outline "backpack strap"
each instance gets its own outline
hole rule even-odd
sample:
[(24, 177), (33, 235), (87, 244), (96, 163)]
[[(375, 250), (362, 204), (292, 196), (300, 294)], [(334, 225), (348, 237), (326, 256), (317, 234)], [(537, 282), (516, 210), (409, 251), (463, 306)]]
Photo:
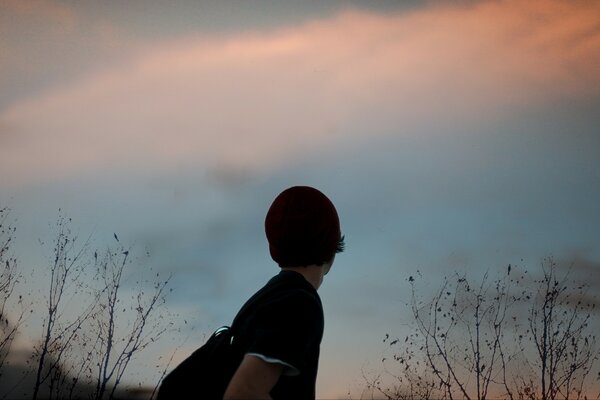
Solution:
[(253, 307), (256, 302), (256, 299), (252, 299), (252, 301), (248, 301), (240, 310), (237, 314), (232, 323), (230, 328), (231, 330), (232, 336), (236, 334), (239, 325), (245, 318), (250, 313), (250, 309)]
[(256, 307), (257, 303), (261, 303), (261, 300), (267, 295), (272, 294), (275, 289), (280, 290), (281, 287), (285, 287), (287, 285), (284, 283), (280, 283), (275, 287), (271, 290), (266, 292), (259, 291), (244, 304), (235, 317), (231, 325), (231, 330), (232, 336), (236, 334), (239, 325)]

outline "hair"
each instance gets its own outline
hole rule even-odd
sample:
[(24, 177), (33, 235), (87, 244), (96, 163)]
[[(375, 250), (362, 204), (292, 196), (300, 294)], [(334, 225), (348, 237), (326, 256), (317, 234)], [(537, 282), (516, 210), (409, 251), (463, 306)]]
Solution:
[(341, 235), (340, 239), (337, 244), (335, 253), (341, 253), (345, 251), (345, 235)]
[(336, 254), (344, 252), (345, 248), (345, 237), (343, 234), (338, 241), (335, 249), (333, 253), (329, 257), (325, 257), (325, 259), (322, 257), (317, 260), (313, 262), (308, 262), (304, 265), (284, 265), (280, 263), (278, 264), (281, 268), (298, 266), (305, 267), (312, 265), (322, 266), (327, 263), (331, 262)]
[(333, 253), (328, 259), (313, 263), (314, 264), (320, 266), (324, 265), (323, 264), (331, 262), (336, 254), (338, 254), (344, 252), (345, 248), (345, 236), (341, 235), (336, 245), (335, 251)]

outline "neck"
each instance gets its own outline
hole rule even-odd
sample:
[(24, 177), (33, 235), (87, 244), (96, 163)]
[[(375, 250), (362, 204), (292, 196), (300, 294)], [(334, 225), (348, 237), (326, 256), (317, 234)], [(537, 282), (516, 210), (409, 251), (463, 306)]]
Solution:
[(312, 265), (297, 267), (282, 267), (283, 270), (293, 271), (299, 273), (317, 290), (318, 290), (322, 283), (325, 269), (325, 266), (319, 266), (314, 264)]

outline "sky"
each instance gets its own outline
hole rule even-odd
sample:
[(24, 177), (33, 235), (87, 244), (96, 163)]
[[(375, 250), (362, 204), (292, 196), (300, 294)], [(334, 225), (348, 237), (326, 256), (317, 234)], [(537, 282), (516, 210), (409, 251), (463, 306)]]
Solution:
[[(263, 229), (264, 215), (275, 196), (290, 185), (312, 185), (325, 192), (337, 207), (347, 245), (320, 290), (326, 319), (317, 392), (323, 398), (360, 392), (361, 369), (377, 363), (385, 333), (401, 335), (410, 324), (408, 277), (420, 270), (433, 288), (446, 275), (460, 270), (479, 277), (484, 271), (503, 271), (510, 262), (535, 270), (543, 257), (552, 256), (584, 277), (596, 293), (600, 290), (600, 43), (600, 2), (504, 0), (447, 2), (271, 1), (83, 2), (47, 0), (0, 2), (0, 205), (10, 207), (19, 231), (15, 247), (21, 267), (38, 273), (45, 263), (38, 239), (47, 237), (60, 207), (83, 236), (93, 232), (95, 244), (110, 243), (114, 234), (150, 257), (136, 268), (173, 275), (168, 307), (188, 322), (168, 343), (184, 343), (176, 357), (200, 345), (203, 335), (231, 321), (241, 304), (279, 269), (270, 259)], [(136, 379), (151, 384), (157, 372), (141, 363)], [(147, 357), (169, 356), (173, 349), (164, 344), (148, 351)], [(30, 334), (40, 327), (32, 320)]]

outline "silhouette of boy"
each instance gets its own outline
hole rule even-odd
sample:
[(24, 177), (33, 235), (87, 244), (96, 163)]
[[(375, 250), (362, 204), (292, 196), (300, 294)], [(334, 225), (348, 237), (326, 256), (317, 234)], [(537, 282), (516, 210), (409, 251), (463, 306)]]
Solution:
[(316, 189), (304, 186), (296, 186), (285, 190), (274, 200), (266, 216), (265, 229), (271, 256), (282, 270), (249, 299), (244, 307), (253, 311), (241, 321), (235, 338), (245, 350), (242, 361), (226, 389), (225, 399), (314, 399), (320, 346), (324, 325), (322, 304), (317, 291), (333, 263), (336, 253), (343, 251), (344, 244), (337, 212), (331, 201), (322, 193)]

